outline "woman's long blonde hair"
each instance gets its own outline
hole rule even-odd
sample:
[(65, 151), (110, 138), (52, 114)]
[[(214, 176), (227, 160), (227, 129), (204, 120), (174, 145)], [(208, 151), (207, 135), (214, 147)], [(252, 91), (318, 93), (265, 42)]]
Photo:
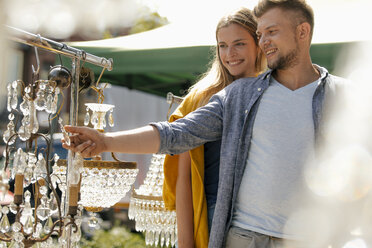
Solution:
[[(211, 63), (210, 68), (207, 72), (202, 75), (200, 80), (189, 89), (189, 93), (195, 93), (199, 95), (200, 100), (197, 104), (197, 108), (203, 106), (208, 102), (212, 95), (218, 92), (234, 81), (233, 76), (229, 72), (223, 65), (220, 59), (218, 46), (216, 46), (214, 54), (214, 58)], [(245, 8), (241, 8), (236, 11), (220, 19), (217, 26), (216, 31), (216, 39), (217, 41), (217, 36), (220, 29), (228, 26), (233, 23), (241, 26), (247, 30), (251, 35), (254, 39), (257, 47), (258, 52), (257, 57), (255, 64), (256, 73), (258, 74), (264, 71), (266, 67), (264, 61), (263, 54), (258, 46), (258, 41), (256, 33), (257, 23), (251, 10)]]

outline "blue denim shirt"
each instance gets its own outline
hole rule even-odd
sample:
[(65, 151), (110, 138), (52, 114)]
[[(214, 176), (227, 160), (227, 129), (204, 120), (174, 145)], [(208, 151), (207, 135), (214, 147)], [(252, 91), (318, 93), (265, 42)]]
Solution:
[[(220, 161), (220, 175), (216, 205), (209, 242), (209, 247), (214, 248), (223, 247), (231, 223), (234, 206), (246, 163), (252, 135), (253, 125), (261, 97), (263, 93), (269, 86), (269, 81), (272, 71), (270, 70), (256, 78), (243, 78), (236, 81), (212, 97), (208, 104), (187, 115), (186, 117), (171, 123), (166, 122), (150, 123), (158, 129), (161, 139), (159, 153), (175, 154), (184, 152), (207, 142), (222, 139)], [(328, 96), (336, 91), (336, 86), (343, 83), (344, 79), (332, 75), (324, 68), (316, 66), (321, 74), (321, 82), (315, 91), (313, 98), (313, 117), (316, 139), (321, 133), (320, 125), (323, 111), (324, 101)]]

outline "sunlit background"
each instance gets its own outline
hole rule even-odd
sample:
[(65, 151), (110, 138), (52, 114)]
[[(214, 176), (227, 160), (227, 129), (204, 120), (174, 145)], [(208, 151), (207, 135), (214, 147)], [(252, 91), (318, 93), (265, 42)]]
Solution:
[[(166, 18), (172, 23), (185, 23), (196, 29), (198, 25), (209, 26), (209, 30), (214, 30), (216, 20), (228, 12), (241, 6), (253, 8), (257, 0), (235, 0), (227, 1), (219, 0), (215, 1), (211, 0), (200, 1), (194, 0), (184, 1), (162, 0), (96, 0), (88, 1), (80, 0), (76, 1), (72, 0), (61, 1), (49, 0), (17, 0), (15, 1), (3, 1), (4, 6), (5, 20), (7, 24), (35, 33), (41, 33), (46, 36), (61, 39), (66, 39), (78, 32), (87, 37), (97, 38), (97, 34), (103, 34), (107, 31), (130, 27), (141, 18), (149, 18), (150, 13), (156, 12), (161, 16)], [(371, 35), (366, 26), (371, 20), (371, 1), (365, 0), (308, 0), (314, 9), (315, 15), (315, 27), (314, 42), (352, 41), (370, 39)]]
[[(336, 43), (355, 42), (352, 49), (339, 51), (336, 67), (333, 72), (352, 81), (352, 85), (335, 104), (337, 108), (332, 113), (332, 120), (326, 128), (326, 142), (322, 148), (321, 159), (308, 165), (305, 176), (307, 180), (308, 187), (317, 198), (319, 204), (308, 206), (292, 217), (303, 220), (298, 227), (299, 233), (310, 233), (313, 241), (321, 247), (333, 242), (333, 247), (352, 248), (364, 248), (372, 245), (372, 114), (372, 84), (369, 73), (372, 67), (371, 52), (372, 33), (370, 27), (372, 20), (372, 0), (307, 0), (313, 6), (315, 14), (315, 26), (313, 43)], [(241, 6), (253, 8), (257, 1), (227, 0), (190, 0), (186, 1), (164, 0), (93, 0), (89, 1), (77, 0), (31, 0), (27, 1), (15, 0), (13, 1), (0, 1), (0, 23), (15, 27), (59, 41), (81, 41), (98, 40), (122, 36), (137, 32), (133, 27), (151, 29), (151, 25), (158, 26), (169, 25), (177, 28), (156, 40), (145, 40), (136, 44), (139, 48), (154, 45), (157, 41), (157, 48), (185, 32), (185, 40), (196, 41), (204, 45), (213, 45), (215, 41), (214, 31), (217, 20), (226, 13)], [(168, 107), (164, 97), (147, 94), (117, 86), (107, 89), (108, 101), (115, 99), (130, 99), (131, 103), (115, 103), (118, 110), (115, 117), (119, 122), (117, 129), (131, 128), (156, 120), (164, 120)], [(30, 69), (19, 68), (19, 63), (30, 68), (30, 61), (25, 61), (21, 52), (17, 49), (9, 51), (6, 45), (5, 35), (0, 35), (0, 77), (1, 82), (0, 107), (4, 109), (6, 96), (5, 89), (6, 84), (30, 72)], [(146, 167), (149, 157), (125, 156), (126, 159), (139, 161), (141, 169)], [(2, 111), (1, 120), (7, 120), (7, 114)], [(154, 108), (149, 109), (149, 100)], [(87, 43), (88, 47), (96, 43)], [(140, 102), (134, 104), (135, 99)], [(313, 225), (315, 219), (317, 224)]]

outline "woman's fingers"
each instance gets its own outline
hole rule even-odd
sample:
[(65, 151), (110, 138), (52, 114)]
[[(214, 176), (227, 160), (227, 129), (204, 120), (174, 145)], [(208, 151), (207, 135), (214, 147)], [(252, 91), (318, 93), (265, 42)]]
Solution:
[(63, 142), (62, 145), (63, 148), (68, 149), (76, 153), (79, 152), (84, 158), (88, 158), (93, 156), (97, 153), (93, 151), (96, 149), (96, 144), (91, 141), (92, 140), (88, 140), (84, 142), (83, 143), (79, 142), (75, 144), (72, 141), (70, 145), (68, 145)]
[(74, 143), (70, 143), (70, 145), (68, 145), (64, 140), (60, 140), (62, 141), (62, 147), (66, 149), (70, 150), (74, 152), (78, 152), (78, 150), (75, 145)]
[[(69, 136), (70, 142), (70, 143), (69, 147), (73, 147), (83, 143), (91, 139), (89, 139), (89, 138), (82, 134), (74, 134)], [(66, 145), (66, 140), (63, 138), (61, 138), (62, 143), (65, 143)]]
[(95, 152), (96, 146), (96, 145), (97, 144), (93, 143), (92, 144), (86, 147), (81, 153), (84, 158), (88, 158), (96, 155), (98, 154)]
[(72, 126), (66, 125), (64, 127), (67, 132), (81, 136), (92, 138), (97, 136), (97, 131), (94, 129), (87, 127), (76, 126)]
[(65, 125), (64, 127), (67, 132), (74, 133), (81, 133), (82, 128), (77, 126), (75, 126)]
[(68, 149), (74, 152), (79, 152), (84, 157), (90, 157), (96, 155), (97, 155), (97, 151), (94, 150), (97, 148), (95, 141), (99, 141), (99, 133), (95, 130), (90, 128), (84, 127), (72, 126), (66, 125), (65, 128), (66, 131), (73, 134), (69, 136), (70, 140), (70, 144), (67, 144), (65, 140), (61, 139), (63, 148)]
[(92, 143), (92, 141), (90, 140), (88, 140), (84, 142), (77, 145), (76, 145), (75, 149), (76, 151), (74, 152), (78, 152), (83, 153), (86, 148), (87, 150), (87, 146), (88, 148)]

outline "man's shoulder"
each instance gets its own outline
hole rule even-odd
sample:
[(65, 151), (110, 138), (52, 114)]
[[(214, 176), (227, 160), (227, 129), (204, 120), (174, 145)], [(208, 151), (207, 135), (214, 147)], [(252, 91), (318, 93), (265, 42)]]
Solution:
[(342, 84), (340, 85), (350, 83), (350, 80), (349, 80), (345, 78), (341, 77), (331, 74), (329, 74), (327, 78), (328, 82), (336, 84)]
[(350, 80), (345, 78), (330, 74), (329, 74), (326, 79), (327, 85), (331, 92), (337, 93), (338, 91), (338, 94), (340, 90), (342, 91), (347, 90), (347, 88), (351, 85), (352, 85)]
[(350, 81), (346, 79), (329, 73), (327, 69), (316, 64), (313, 64), (318, 70), (320, 72), (322, 80), (326, 80), (324, 81), (330, 86), (336, 86), (343, 85), (349, 82)]
[(263, 83), (265, 79), (266, 75), (266, 73), (265, 73), (255, 77), (245, 78), (241, 78), (236, 80), (228, 86), (224, 89), (226, 89), (226, 93), (233, 92), (239, 92), (243, 93), (244, 92), (248, 92), (255, 88), (259, 87), (259, 85)]

